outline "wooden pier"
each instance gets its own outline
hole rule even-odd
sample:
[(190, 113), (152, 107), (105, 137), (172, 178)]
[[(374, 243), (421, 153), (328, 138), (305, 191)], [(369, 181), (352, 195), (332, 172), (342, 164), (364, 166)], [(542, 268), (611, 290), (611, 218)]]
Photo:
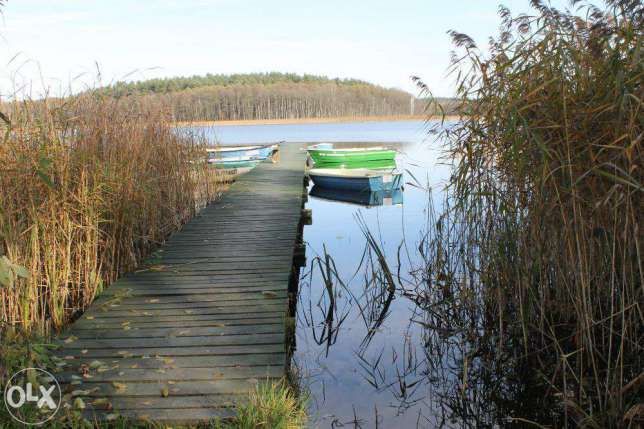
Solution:
[(283, 377), (288, 366), (289, 285), (298, 280), (293, 258), (301, 260), (301, 241), (305, 155), (298, 145), (281, 144), (277, 162), (266, 161), (238, 179), (220, 200), (208, 207), (176, 233), (136, 272), (126, 275), (109, 287), (59, 340), (60, 347), (56, 354), (65, 364), (56, 376), (65, 392), (72, 394), (71, 402), (89, 417), (101, 419), (120, 416), (158, 421), (190, 422), (234, 415), (234, 406), (244, 400), (258, 383)]

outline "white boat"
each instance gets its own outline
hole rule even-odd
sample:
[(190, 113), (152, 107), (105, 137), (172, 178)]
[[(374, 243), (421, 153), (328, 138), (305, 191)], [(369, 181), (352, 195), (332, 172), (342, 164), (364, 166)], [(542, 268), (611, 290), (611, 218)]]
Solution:
[(256, 145), (234, 146), (221, 146), (209, 148), (206, 148), (209, 160), (215, 159), (238, 158), (260, 159), (265, 159), (271, 155), (274, 151), (278, 149), (278, 145), (273, 144), (271, 145)]

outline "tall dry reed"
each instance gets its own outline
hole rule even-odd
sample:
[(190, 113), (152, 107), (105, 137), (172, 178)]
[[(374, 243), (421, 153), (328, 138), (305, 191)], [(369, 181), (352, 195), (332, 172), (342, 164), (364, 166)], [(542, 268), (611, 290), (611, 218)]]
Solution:
[[(482, 52), (468, 35), (451, 33), (459, 51), (454, 54), (454, 69), (463, 120), (441, 132), (456, 166), (449, 189), (449, 209), (428, 242), (425, 283), (453, 305), (451, 312), (468, 311), (469, 338), (484, 335), (493, 340), (495, 353), (513, 356), (547, 386), (547, 395), (561, 405), (562, 414), (555, 426), (573, 424), (591, 427), (618, 427), (633, 424), (644, 413), (642, 403), (644, 327), (643, 265), (641, 219), (644, 190), (642, 149), (644, 82), (643, 46), (644, 8), (640, 1), (608, 0), (603, 10), (573, 1), (574, 12), (556, 10), (537, 0), (531, 1), (536, 15), (513, 17), (507, 9), (501, 7), (502, 34), (490, 42), (489, 52)], [(468, 371), (491, 350), (488, 341), (485, 348), (473, 347), (464, 363), (462, 388), (467, 389)], [(423, 300), (434, 294), (423, 291)]]
[(199, 137), (179, 136), (173, 131), (163, 106), (129, 97), (122, 100), (101, 96), (90, 92), (74, 98), (16, 101), (2, 105), (8, 121), (4, 123), (0, 155), (0, 268), (0, 329), (12, 327), (27, 331), (61, 327), (89, 304), (99, 291), (125, 271), (132, 269), (147, 253), (192, 216), (198, 208), (214, 198), (218, 191), (213, 170), (208, 170)]

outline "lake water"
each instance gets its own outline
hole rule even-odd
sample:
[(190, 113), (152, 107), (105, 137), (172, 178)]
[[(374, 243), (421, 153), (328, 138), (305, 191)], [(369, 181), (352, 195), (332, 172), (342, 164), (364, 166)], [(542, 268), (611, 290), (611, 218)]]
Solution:
[(254, 125), (233, 126), (185, 127), (186, 130), (193, 130), (204, 133), (211, 139), (223, 144), (263, 143), (282, 141), (290, 142), (349, 141), (394, 142), (408, 142), (415, 143), (425, 140), (427, 124), (422, 121), (402, 121), (388, 122), (377, 122), (328, 123), (306, 124)]
[[(426, 339), (421, 325), (422, 317), (416, 304), (400, 289), (390, 293), (383, 281), (384, 274), (377, 264), (371, 264), (365, 234), (367, 229), (383, 252), (400, 286), (410, 279), (410, 271), (421, 262), (417, 248), (427, 228), (429, 195), (433, 196), (435, 206), (440, 206), (441, 193), (450, 169), (440, 161), (437, 142), (427, 134), (428, 124), (419, 121), (326, 124), (228, 126), (209, 128), (205, 132), (222, 144), (254, 143), (279, 141), (294, 142), (397, 142), (397, 166), (404, 171), (406, 184), (400, 201), (395, 204), (368, 207), (310, 196), (306, 206), (312, 210), (313, 224), (304, 228), (308, 264), (302, 271), (297, 312), (296, 345), (294, 360), (303, 388), (310, 393), (309, 408), (312, 426), (319, 427), (430, 427), (450, 424), (450, 410), (446, 410), (441, 397), (436, 395), (435, 362), (427, 353)], [(330, 278), (324, 279), (328, 266), (332, 267)], [(453, 361), (446, 357), (445, 366)]]

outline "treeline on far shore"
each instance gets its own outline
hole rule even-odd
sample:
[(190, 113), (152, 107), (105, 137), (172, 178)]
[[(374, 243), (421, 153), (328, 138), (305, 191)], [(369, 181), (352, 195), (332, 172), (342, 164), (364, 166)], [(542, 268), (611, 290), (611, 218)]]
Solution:
[(355, 79), (333, 79), (321, 76), (280, 73), (257, 73), (253, 74), (213, 75), (156, 79), (130, 83), (118, 82), (104, 89), (106, 93), (119, 98), (137, 96), (159, 100), (170, 109), (175, 121), (262, 120), (340, 117), (394, 116), (453, 113), (455, 103), (449, 99), (436, 99), (440, 106), (434, 103), (429, 104), (426, 99), (418, 99), (403, 90), (386, 88)]

